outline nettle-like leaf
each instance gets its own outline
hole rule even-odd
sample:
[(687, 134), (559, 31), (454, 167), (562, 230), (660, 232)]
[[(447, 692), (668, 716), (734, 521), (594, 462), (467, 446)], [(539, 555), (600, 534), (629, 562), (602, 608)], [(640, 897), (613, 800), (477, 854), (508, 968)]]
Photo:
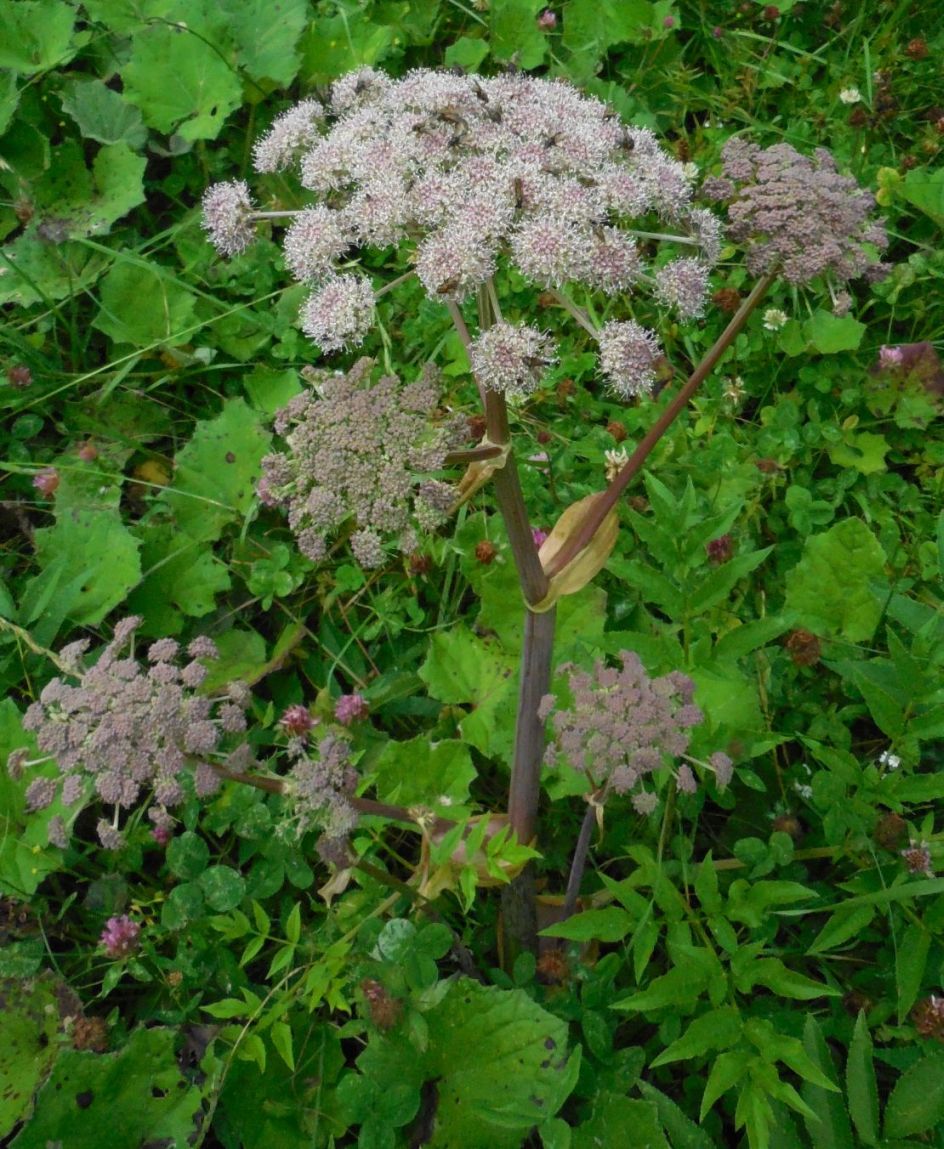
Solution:
[(32, 1106), (33, 1096), (54, 1064), (58, 1053), (56, 1034), (68, 1005), (75, 1005), (74, 997), (64, 984), (48, 974), (28, 983), (12, 979), (0, 979), (0, 1023), (4, 1038), (0, 1046), (0, 1081), (4, 1082), (0, 1095), (0, 1138), (5, 1138), (17, 1124), (26, 1118)]
[(575, 1086), (580, 1060), (579, 1047), (568, 1053), (566, 1023), (546, 1012), (522, 990), (501, 990), (461, 977), (435, 1007), (423, 1015), (428, 1027), (428, 1043), (421, 1053), (402, 1036), (375, 1039), (357, 1061), (359, 1071), (377, 1089), (403, 1091), (405, 1085), (412, 1086), (413, 1103), (399, 1106), (403, 1125), (416, 1113), (423, 1083), (431, 1083), (426, 1092), (429, 1149), (488, 1144), (491, 1149), (519, 1149), (525, 1131), (553, 1117)]
[(230, 588), (231, 580), (226, 564), (216, 557), (209, 543), (196, 540), (168, 523), (140, 527), (142, 542), (141, 558), (143, 575), (140, 585), (133, 591), (128, 604), (129, 611), (145, 616), (149, 632), (162, 635), (178, 634), (183, 629), (186, 617), (196, 618), (203, 617), (214, 609), (217, 596)]
[(135, 149), (142, 147), (147, 139), (147, 129), (144, 125), (140, 110), (100, 80), (75, 77), (71, 77), (64, 86), (62, 92), (62, 109), (76, 122), (83, 137), (105, 144), (124, 143)]
[(219, 7), (227, 14), (227, 33), (237, 45), (240, 63), (255, 81), (270, 80), (287, 87), (296, 76), (299, 64), (298, 41), (308, 21), (309, 7), (307, 0), (223, 0)]
[(899, 1078), (888, 1100), (885, 1115), (884, 1133), (886, 1138), (901, 1138), (925, 1133), (930, 1130), (939, 1129), (944, 1121), (944, 1052), (936, 1050), (913, 1065)]
[(176, 1031), (168, 1028), (134, 1030), (125, 1046), (115, 1053), (101, 1054), (68, 1050), (61, 1051), (49, 1078), (37, 1096), (35, 1114), (11, 1145), (19, 1149), (46, 1149), (49, 1144), (62, 1141), (65, 1130), (70, 1149), (128, 1149), (129, 1145), (158, 1144), (186, 1145), (196, 1136), (203, 1118), (203, 1093), (183, 1076), (175, 1056)]
[(118, 262), (102, 280), (100, 292), (100, 308), (92, 324), (116, 342), (149, 348), (162, 344), (182, 341), (192, 321), (195, 303), (194, 296), (158, 266), (138, 259), (133, 262)]
[(0, 68), (8, 68), (25, 75), (32, 75), (65, 64), (74, 54), (72, 34), (75, 17), (74, 7), (63, 0), (1, 0), (0, 5), (0, 26), (4, 30), (0, 43)]
[(445, 799), (451, 804), (461, 804), (468, 799), (470, 786), (476, 775), (469, 748), (461, 742), (449, 740), (431, 743), (426, 735), (403, 742), (389, 741), (371, 768), (376, 774), (376, 793), (381, 801), (397, 803), (408, 807), (422, 805), (431, 807)]
[(801, 561), (786, 576), (786, 609), (794, 613), (799, 624), (813, 632), (840, 636), (854, 642), (866, 641), (871, 638), (881, 617), (882, 604), (869, 585), (883, 575), (886, 558), (884, 551), (864, 522), (852, 518), (841, 521), (824, 533), (807, 539)]

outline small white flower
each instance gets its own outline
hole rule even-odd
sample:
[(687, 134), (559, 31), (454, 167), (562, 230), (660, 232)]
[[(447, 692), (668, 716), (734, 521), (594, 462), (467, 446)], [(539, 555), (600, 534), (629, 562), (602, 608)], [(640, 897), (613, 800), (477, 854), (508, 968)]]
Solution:
[(895, 770), (900, 766), (901, 760), (899, 756), (893, 754), (888, 750), (884, 750), (879, 757), (879, 763), (884, 766), (889, 770)]
[(810, 800), (813, 796), (813, 791), (811, 786), (807, 784), (797, 782), (793, 782), (793, 787), (796, 793), (805, 800)]
[(858, 88), (854, 87), (843, 88), (839, 93), (839, 98), (840, 102), (846, 105), (853, 105), (862, 101), (862, 95)]
[(769, 308), (764, 312), (763, 319), (763, 325), (766, 330), (771, 331), (778, 331), (784, 327), (789, 318), (785, 312), (777, 308)]

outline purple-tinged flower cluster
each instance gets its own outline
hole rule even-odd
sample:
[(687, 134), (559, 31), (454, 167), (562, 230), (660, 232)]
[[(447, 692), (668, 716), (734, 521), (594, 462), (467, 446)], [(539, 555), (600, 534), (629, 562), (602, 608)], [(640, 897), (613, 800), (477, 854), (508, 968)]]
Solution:
[[(35, 733), (39, 748), (57, 763), (61, 778), (37, 777), (26, 790), (28, 809), (45, 808), (59, 793), (68, 807), (86, 799), (90, 781), (99, 800), (115, 808), (115, 818), (98, 820), (99, 839), (105, 848), (118, 849), (124, 842), (115, 822), (119, 810), (135, 806), (145, 791), (153, 800), (148, 814), (155, 826), (169, 828), (174, 822), (168, 811), (185, 799), (183, 776), (191, 768), (197, 794), (214, 793), (220, 779), (208, 759), (222, 757), (226, 736), (244, 734), (249, 691), (243, 682), (230, 684), (221, 698), (197, 693), (208, 672), (200, 660), (218, 657), (214, 643), (206, 637), (197, 638), (183, 651), (174, 639), (160, 639), (149, 646), (146, 668), (127, 650), (142, 619), (133, 617), (116, 624), (113, 637), (93, 665), (84, 668), (82, 660), (89, 646), (87, 639), (68, 645), (60, 654), (60, 661), (74, 675), (78, 685), (71, 685), (59, 676), (50, 681), (24, 715), (24, 728)], [(58, 845), (67, 845), (68, 833), (64, 820), (56, 815), (49, 824), (50, 841)], [(245, 746), (234, 752), (240, 762), (245, 758)]]
[(301, 393), (276, 415), (275, 428), (286, 440), (287, 450), (263, 458), (259, 494), (265, 504), (284, 507), (302, 553), (316, 562), (325, 557), (329, 538), (345, 522), (354, 518), (357, 528), (349, 539), (354, 556), (364, 568), (376, 568), (385, 562), (384, 539), (395, 536), (399, 550), (408, 554), (417, 549), (417, 530), (432, 530), (441, 522), (454, 497), (450, 486), (435, 479), (417, 480), (416, 474), (441, 470), (447, 452), (460, 441), (465, 429), (459, 422), (435, 426), (429, 421), (440, 395), (436, 372), (428, 367), (417, 381), (403, 386), (393, 375), (368, 384), (373, 362), (363, 358), (347, 373), (307, 372), (314, 389)]
[(139, 947), (140, 925), (127, 915), (109, 918), (99, 939), (108, 956), (112, 958), (123, 958), (135, 953)]
[[(430, 70), (415, 70), (396, 80), (366, 67), (335, 82), (325, 105), (309, 99), (281, 115), (255, 147), (254, 162), (259, 173), (291, 169), (315, 201), (297, 213), (285, 236), (286, 265), (314, 292), (302, 312), (302, 329), (326, 354), (361, 342), (373, 317), (371, 284), (341, 270), (340, 262), (352, 248), (406, 246), (419, 280), (432, 300), (462, 302), (503, 267), (512, 266), (538, 287), (558, 289), (572, 283), (611, 293), (647, 288), (686, 318), (701, 314), (708, 270), (720, 254), (720, 225), (710, 211), (692, 206), (692, 181), (686, 167), (665, 152), (649, 129), (625, 126), (611, 107), (564, 82), (516, 73), (484, 78)], [(211, 188), (204, 199), (205, 227), (222, 254), (234, 255), (246, 247), (253, 221), (291, 213), (254, 211), (244, 182), (232, 182)], [(666, 261), (665, 250), (693, 257)], [(649, 255), (660, 273), (646, 273)]]
[(203, 227), (208, 233), (211, 242), (221, 254), (231, 257), (242, 253), (256, 240), (256, 233), (253, 210), (248, 184), (244, 181), (229, 181), (214, 185), (207, 190), (202, 200), (203, 216)]
[(350, 747), (345, 738), (327, 734), (319, 742), (313, 755), (300, 740), (291, 743), (288, 749), (295, 762), (285, 781), (285, 792), (295, 816), (289, 824), (297, 834), (313, 829), (320, 829), (328, 840), (345, 839), (357, 824), (358, 814), (350, 800), (360, 779), (350, 757)]
[(598, 336), (600, 368), (612, 391), (623, 398), (629, 398), (650, 392), (656, 379), (655, 366), (662, 354), (655, 335), (633, 320), (625, 321), (610, 321), (603, 327)]
[[(551, 768), (562, 760), (589, 777), (593, 790), (603, 799), (610, 793), (631, 794), (634, 807), (641, 813), (650, 813), (657, 804), (656, 794), (642, 787), (645, 777), (686, 753), (690, 739), (689, 730), (702, 722), (702, 713), (693, 702), (694, 683), (678, 671), (652, 679), (636, 654), (624, 651), (620, 655), (622, 669), (611, 668), (598, 661), (591, 673), (570, 664), (565, 666), (572, 703), (567, 709), (558, 708), (553, 695), (544, 696), (538, 713), (543, 721), (551, 717), (552, 736), (544, 760)], [(718, 753), (709, 760), (719, 786), (724, 787), (731, 778), (731, 764), (726, 755)], [(697, 784), (691, 768), (683, 762), (674, 773), (676, 788), (683, 793), (693, 793)]]
[(780, 271), (791, 283), (804, 284), (825, 273), (842, 282), (853, 278), (876, 266), (875, 251), (883, 249), (888, 241), (883, 225), (872, 217), (874, 198), (850, 177), (840, 174), (830, 153), (818, 148), (811, 159), (784, 143), (766, 149), (734, 136), (722, 150), (722, 176), (706, 182), (704, 191), (715, 198), (729, 200), (729, 235), (747, 246), (746, 264), (754, 274)]
[(500, 322), (483, 331), (473, 343), (470, 350), (470, 360), (473, 372), (480, 383), (488, 389), (502, 392), (509, 396), (525, 396), (538, 387), (544, 374), (553, 361), (553, 345), (549, 337), (533, 327)]

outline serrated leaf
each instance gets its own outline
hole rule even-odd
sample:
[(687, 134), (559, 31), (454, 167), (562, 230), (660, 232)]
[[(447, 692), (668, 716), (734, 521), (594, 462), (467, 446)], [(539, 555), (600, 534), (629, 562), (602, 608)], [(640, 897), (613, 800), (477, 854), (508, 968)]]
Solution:
[(309, 7), (307, 0), (223, 0), (219, 9), (227, 14), (227, 32), (237, 45), (240, 64), (255, 81), (270, 80), (287, 87), (295, 77), (299, 66), (298, 41), (308, 21)]
[(653, 1068), (676, 1061), (699, 1057), (712, 1050), (724, 1050), (735, 1044), (742, 1036), (743, 1024), (739, 1011), (734, 1007), (725, 1007), (708, 1012), (691, 1022), (683, 1035), (669, 1045), (652, 1063)]
[(903, 1024), (914, 1004), (921, 989), (930, 950), (931, 933), (920, 921), (909, 924), (896, 948), (895, 967), (896, 986), (898, 998), (897, 1007), (899, 1024)]
[(901, 1138), (939, 1128), (944, 1121), (944, 1052), (936, 1051), (910, 1067), (898, 1080), (888, 1100), (885, 1112), (884, 1134), (886, 1138)]
[(240, 398), (228, 400), (217, 418), (198, 422), (190, 441), (175, 457), (173, 483), (161, 493), (157, 502), (171, 511), (177, 527), (197, 542), (217, 539), (228, 524), (244, 518), (254, 503), (256, 486), (261, 472), (260, 462), (271, 442), (271, 435), (262, 427), (260, 417)]
[(605, 907), (600, 909), (593, 909), (575, 914), (563, 922), (552, 925), (541, 931), (541, 936), (562, 938), (583, 942), (594, 940), (610, 943), (619, 941), (626, 937), (633, 928), (634, 920), (632, 916), (618, 907)]
[(126, 99), (139, 107), (146, 124), (165, 134), (175, 132), (186, 140), (216, 139), (230, 113), (240, 106), (242, 99), (242, 85), (235, 71), (216, 48), (188, 28), (176, 24), (154, 23), (140, 31), (132, 38), (132, 56), (122, 70)]
[(427, 736), (422, 735), (404, 742), (388, 741), (372, 766), (375, 775), (378, 800), (396, 803), (407, 807), (418, 806), (432, 807), (446, 798), (449, 804), (461, 805), (468, 799), (470, 786), (477, 773), (468, 747), (461, 742), (452, 740), (431, 743)]
[(606, 1091), (596, 1098), (591, 1117), (573, 1130), (572, 1149), (597, 1149), (601, 1146), (617, 1146), (626, 1142), (627, 1131), (632, 1130), (630, 1145), (648, 1149), (670, 1149), (661, 1126), (658, 1107), (652, 1101), (633, 1099)]
[(846, 911), (840, 910), (834, 913), (825, 924), (807, 951), (808, 955), (821, 953), (840, 945), (859, 934), (870, 923), (875, 912), (874, 907), (866, 906), (859, 906)]
[(0, 28), (4, 29), (0, 43), (0, 68), (8, 68), (25, 75), (32, 75), (45, 70), (63, 66), (73, 57), (72, 34), (76, 14), (73, 8), (62, 0), (0, 0)]
[(545, 6), (544, 0), (491, 0), (489, 6), (491, 30), (490, 41), (492, 54), (496, 60), (513, 60), (523, 69), (535, 68), (543, 62), (547, 47), (547, 41), (537, 22), (538, 15)]
[(851, 316), (838, 316), (823, 310), (818, 310), (803, 326), (804, 335), (815, 351), (821, 354), (832, 354), (858, 348), (866, 329), (865, 325)]
[(879, 1137), (879, 1101), (872, 1052), (872, 1043), (864, 1013), (859, 1012), (849, 1048), (846, 1070), (846, 1081), (850, 1115), (860, 1138), (867, 1146), (877, 1146)]
[(786, 575), (786, 609), (794, 613), (799, 623), (815, 633), (839, 635), (853, 642), (867, 641), (872, 636), (881, 616), (882, 605), (872, 592), (870, 583), (883, 574), (886, 554), (863, 521), (852, 518), (841, 521), (824, 533), (806, 539), (802, 560)]
[(672, 1099), (644, 1080), (638, 1080), (637, 1087), (644, 1098), (655, 1103), (661, 1124), (669, 1136), (673, 1149), (716, 1149), (710, 1137), (693, 1122)]
[(127, 601), (129, 610), (145, 616), (149, 633), (169, 636), (180, 633), (184, 626), (186, 617), (195, 618), (203, 617), (215, 608), (217, 596), (230, 588), (231, 580), (227, 566), (215, 556), (210, 545), (190, 538), (187, 534), (169, 525), (142, 526), (137, 530), (143, 541), (141, 560), (144, 576)]
[(688, 611), (697, 614), (707, 610), (725, 600), (739, 581), (761, 564), (772, 551), (774, 547), (768, 547), (760, 550), (737, 556), (712, 570), (701, 579), (686, 596)]
[[(802, 1099), (816, 1115), (816, 1120), (804, 1115), (803, 1119), (812, 1142), (819, 1149), (853, 1149), (853, 1136), (841, 1094), (825, 1089), (808, 1081), (803, 1083), (801, 1091)], [(836, 1085), (836, 1073), (834, 1064), (820, 1027), (813, 1015), (808, 1013), (805, 1024), (803, 1043), (806, 1053), (819, 1070)]]

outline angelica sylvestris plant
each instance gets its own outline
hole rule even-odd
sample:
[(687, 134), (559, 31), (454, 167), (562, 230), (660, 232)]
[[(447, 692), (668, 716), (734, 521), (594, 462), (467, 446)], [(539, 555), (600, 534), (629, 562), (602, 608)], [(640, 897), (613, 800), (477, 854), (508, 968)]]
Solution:
[[(721, 218), (694, 200), (695, 172), (669, 156), (649, 130), (624, 124), (611, 108), (564, 83), (513, 73), (489, 78), (420, 70), (396, 80), (366, 68), (336, 81), (325, 104), (310, 98), (279, 116), (253, 149), (255, 169), (298, 182), (298, 207), (255, 205), (248, 184), (239, 180), (210, 187), (204, 199), (204, 227), (223, 256), (243, 252), (260, 224), (284, 225), (284, 259), (290, 274), (311, 288), (299, 324), (324, 355), (359, 345), (404, 278), (417, 277), (428, 297), (446, 308), (465, 346), (485, 416), (486, 436), (477, 449), (449, 452), (443, 431), (421, 431), (421, 419), (435, 403), (431, 394), (408, 415), (393, 410), (431, 379), (401, 389), (388, 378), (370, 388), (364, 363), (346, 377), (321, 378), (319, 394), (300, 398), (278, 417), (288, 450), (268, 458), (260, 496), (285, 507), (302, 550), (316, 560), (326, 551), (327, 537), (348, 522), (353, 555), (367, 568), (383, 564), (383, 533), (403, 551), (415, 545), (415, 528), (434, 529), (450, 503), (440, 469), (454, 461), (470, 464), (456, 488), (459, 502), (490, 481), (508, 533), (527, 611), (508, 815), (520, 842), (534, 839), (550, 680), (556, 601), (586, 584), (604, 564), (616, 537), (615, 504), (658, 440), (720, 358), (778, 274), (797, 286), (817, 281), (830, 289), (838, 311), (849, 309), (845, 281), (875, 267), (885, 233), (871, 217), (872, 200), (820, 150), (811, 161), (784, 144), (764, 151), (746, 140), (729, 141), (707, 193), (730, 204), (728, 238), (744, 245), (748, 269), (760, 277), (721, 336), (631, 454), (619, 463), (605, 492), (569, 507), (537, 553), (512, 451), (508, 401), (520, 404), (538, 389), (559, 354), (552, 334), (505, 298), (511, 279), (520, 276), (581, 330), (596, 350), (599, 380), (618, 398), (646, 401), (664, 359), (652, 315), (692, 324), (704, 313), (711, 269), (721, 255), (724, 233)], [(622, 673), (597, 666), (595, 688), (574, 669), (575, 711), (554, 711), (555, 747), (589, 778), (591, 806), (632, 790), (636, 808), (650, 808), (653, 798), (640, 782), (668, 757), (678, 759), (688, 742), (678, 731), (698, 721), (690, 686), (673, 679), (650, 680), (639, 662), (625, 654)], [(533, 941), (533, 904), (526, 871), (504, 900), (513, 944)], [(359, 250), (397, 248), (413, 270), (387, 283), (376, 283), (358, 260)], [(683, 792), (696, 785), (690, 764), (678, 762), (673, 777)], [(723, 784), (731, 771), (723, 754), (704, 768)], [(622, 738), (634, 753), (602, 768)], [(650, 716), (651, 731), (630, 714), (629, 697)]]

